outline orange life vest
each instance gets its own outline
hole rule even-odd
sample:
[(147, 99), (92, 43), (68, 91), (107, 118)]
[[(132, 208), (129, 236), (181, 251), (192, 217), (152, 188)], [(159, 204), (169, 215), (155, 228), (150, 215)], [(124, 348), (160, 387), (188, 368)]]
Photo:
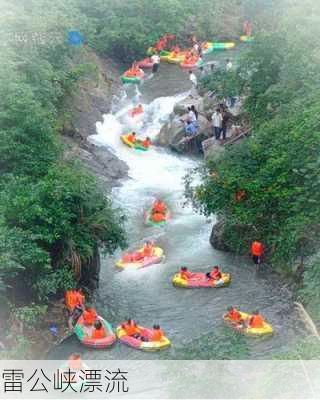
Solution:
[(211, 278), (215, 280), (217, 280), (221, 279), (222, 275), (220, 271), (219, 270), (217, 271), (211, 271), (210, 274)]
[(151, 333), (150, 341), (160, 341), (161, 339), (164, 335), (163, 331), (160, 329), (155, 329), (157, 330), (153, 330), (152, 335)]
[(101, 339), (105, 337), (106, 335), (105, 329), (102, 327), (99, 329), (94, 329), (93, 333), (92, 334), (92, 339)]
[(181, 271), (180, 274), (181, 278), (187, 280), (190, 278), (191, 278), (192, 274), (190, 271)]
[(123, 328), (126, 332), (128, 336), (132, 336), (137, 333), (139, 333), (139, 328), (133, 324), (124, 323)]
[(142, 145), (146, 148), (149, 148), (151, 144), (151, 141), (149, 139), (145, 139), (142, 141)]
[(95, 310), (90, 308), (91, 309), (88, 309), (83, 312), (83, 316), (84, 322), (86, 325), (93, 325), (95, 321), (97, 318), (97, 314)]
[(153, 254), (154, 249), (152, 245), (145, 245), (143, 249), (141, 255), (142, 253), (143, 257), (151, 257)]
[(262, 328), (264, 325), (264, 320), (262, 316), (258, 314), (259, 315), (253, 315), (250, 320), (249, 325), (252, 328)]
[(165, 204), (164, 203), (160, 201), (156, 201), (153, 205), (152, 211), (155, 213), (157, 212), (160, 213), (164, 213), (166, 212), (166, 208), (167, 208)]
[(136, 140), (135, 135), (131, 134), (130, 133), (127, 137), (127, 140), (132, 143), (135, 143)]
[(255, 256), (261, 257), (263, 253), (263, 244), (260, 242), (256, 241), (252, 243), (251, 250), (252, 255)]
[(242, 318), (241, 319), (241, 315), (237, 310), (233, 309), (233, 310), (228, 312), (227, 317), (233, 321), (236, 322), (240, 322)]
[(163, 213), (153, 213), (152, 218), (153, 221), (156, 222), (161, 222), (166, 221), (166, 217), (165, 216)]

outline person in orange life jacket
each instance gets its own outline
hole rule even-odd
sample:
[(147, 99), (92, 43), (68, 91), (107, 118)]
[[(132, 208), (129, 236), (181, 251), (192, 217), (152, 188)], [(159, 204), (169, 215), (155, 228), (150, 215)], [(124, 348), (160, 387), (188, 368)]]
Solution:
[(149, 257), (153, 256), (154, 251), (154, 247), (152, 242), (151, 241), (147, 241), (145, 244), (141, 253), (143, 257)]
[(189, 271), (187, 267), (181, 267), (180, 272), (180, 274), (181, 278), (187, 280), (191, 278), (193, 274), (193, 273)]
[(251, 253), (253, 261), (256, 265), (261, 264), (264, 251), (264, 247), (262, 243), (258, 241), (254, 241), (251, 246)]
[(135, 252), (127, 254), (123, 256), (123, 260), (126, 262), (136, 262), (141, 260), (146, 257), (151, 257), (153, 254), (154, 248), (152, 242), (148, 241), (147, 241), (144, 246), (142, 250), (140, 251)]
[(131, 114), (132, 117), (136, 117), (135, 116), (140, 114), (143, 113), (143, 107), (140, 103), (138, 106), (132, 109)]
[(147, 241), (144, 246), (142, 250), (140, 251), (124, 255), (122, 259), (126, 262), (136, 262), (141, 260), (146, 257), (150, 257), (153, 255), (154, 249), (152, 242), (148, 241)]
[(101, 339), (105, 337), (106, 335), (105, 329), (104, 328), (100, 320), (96, 320), (94, 324), (94, 330), (93, 330), (91, 338), (94, 339)]
[(159, 325), (154, 325), (153, 328), (153, 330), (150, 337), (150, 341), (157, 342), (161, 340), (164, 335), (164, 334)]
[(208, 279), (219, 280), (222, 278), (222, 275), (218, 266), (214, 266), (212, 271), (206, 274), (206, 275)]
[(157, 223), (166, 221), (166, 215), (162, 213), (156, 212), (154, 214), (153, 212), (151, 219), (152, 217), (152, 221)]
[(140, 331), (135, 321), (131, 319), (129, 319), (123, 324), (122, 325), (122, 329), (124, 329), (127, 335), (130, 336), (137, 338), (140, 336)]
[(156, 200), (153, 204), (152, 208), (152, 212), (157, 213), (162, 213), (164, 214), (166, 212), (167, 208), (165, 204), (165, 203), (160, 200)]
[(235, 308), (231, 306), (232, 307), (228, 307), (228, 311), (226, 315), (226, 317), (230, 319), (231, 321), (235, 323), (240, 324), (243, 322), (240, 312)]
[(251, 328), (263, 328), (265, 322), (263, 318), (260, 314), (259, 311), (255, 311), (252, 315), (248, 322), (248, 327)]
[(127, 136), (127, 140), (132, 143), (134, 144), (136, 141), (136, 134), (137, 133), (133, 132)]
[(141, 142), (143, 146), (143, 147), (148, 148), (150, 147), (151, 143), (151, 139), (148, 137), (147, 137)]
[(86, 307), (83, 313), (83, 316), (84, 324), (89, 326), (94, 324), (94, 323), (97, 318), (97, 313), (94, 309), (90, 307)]

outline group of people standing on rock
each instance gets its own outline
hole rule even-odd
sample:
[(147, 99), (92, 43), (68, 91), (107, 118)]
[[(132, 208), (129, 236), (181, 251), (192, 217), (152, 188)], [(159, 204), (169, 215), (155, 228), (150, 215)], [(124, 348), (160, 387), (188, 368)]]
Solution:
[(188, 111), (187, 118), (185, 119), (181, 119), (185, 126), (185, 135), (188, 137), (192, 137), (196, 135), (198, 133), (199, 129), (199, 124), (198, 122), (199, 114), (194, 105), (193, 105), (189, 107), (188, 106)]
[(228, 128), (233, 116), (229, 111), (227, 107), (223, 104), (221, 104), (215, 111), (212, 116), (211, 118), (212, 122), (213, 134), (216, 140), (219, 141), (221, 140), (221, 134), (222, 136), (222, 140), (225, 141), (227, 137), (227, 132)]

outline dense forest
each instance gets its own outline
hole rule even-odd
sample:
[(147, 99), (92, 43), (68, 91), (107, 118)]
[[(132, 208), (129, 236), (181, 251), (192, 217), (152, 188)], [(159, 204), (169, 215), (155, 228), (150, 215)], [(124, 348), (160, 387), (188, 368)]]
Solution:
[(282, 1), (274, 7), (272, 26), (258, 26), (255, 42), (243, 56), (236, 71), (227, 73), (222, 71), (212, 76), (206, 77), (202, 83), (205, 88), (216, 91), (222, 98), (236, 95), (244, 97), (244, 118), (250, 122), (252, 134), (238, 145), (228, 147), (225, 153), (216, 160), (208, 162), (204, 169), (197, 171), (202, 177), (202, 183), (194, 188), (192, 176), (187, 178), (187, 193), (205, 215), (217, 214), (223, 223), (223, 239), (230, 250), (244, 254), (248, 254), (252, 240), (260, 240), (265, 244), (267, 263), (286, 276), (295, 275), (300, 282), (299, 297), (308, 304), (319, 320), (320, 274), (318, 249), (320, 244), (319, 181), (320, 124), (318, 115), (320, 104), (319, 67), (319, 50), (313, 41), (320, 33), (318, 21), (320, 6), (313, 1), (300, 2)]

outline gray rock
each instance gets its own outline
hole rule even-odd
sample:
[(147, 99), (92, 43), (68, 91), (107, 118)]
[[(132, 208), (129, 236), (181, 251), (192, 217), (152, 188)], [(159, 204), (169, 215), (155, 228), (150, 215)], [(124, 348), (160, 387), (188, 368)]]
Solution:
[(210, 243), (212, 247), (218, 250), (227, 252), (231, 251), (231, 250), (225, 242), (224, 237), (224, 225), (223, 221), (219, 221), (213, 226), (212, 231), (210, 238)]
[(186, 152), (191, 153), (198, 154), (202, 151), (201, 146), (201, 142), (209, 137), (210, 131), (210, 125), (208, 121), (204, 116), (200, 115), (198, 120), (199, 126), (199, 132), (202, 132), (198, 136), (190, 141), (185, 141), (185, 135), (184, 124), (181, 120), (181, 118), (185, 119), (186, 115), (181, 116), (183, 117), (176, 116), (166, 124), (162, 128), (156, 140), (156, 144), (169, 147), (179, 152)]
[(175, 105), (173, 113), (180, 116), (184, 115), (187, 111), (188, 107), (191, 107), (193, 104), (199, 113), (202, 113), (204, 109), (203, 104), (203, 99), (202, 97), (190, 98), (192, 97), (187, 97), (187, 98), (179, 102)]

